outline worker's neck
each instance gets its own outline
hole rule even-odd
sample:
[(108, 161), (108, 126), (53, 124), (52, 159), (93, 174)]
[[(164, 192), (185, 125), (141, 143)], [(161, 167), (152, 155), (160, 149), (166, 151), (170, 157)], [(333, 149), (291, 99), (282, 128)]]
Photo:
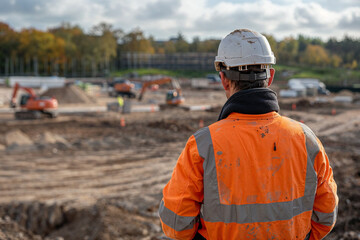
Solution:
[(226, 96), (228, 99), (234, 94), (239, 91), (234, 89), (236, 88), (231, 88), (233, 87), (229, 88), (228, 90), (225, 90)]

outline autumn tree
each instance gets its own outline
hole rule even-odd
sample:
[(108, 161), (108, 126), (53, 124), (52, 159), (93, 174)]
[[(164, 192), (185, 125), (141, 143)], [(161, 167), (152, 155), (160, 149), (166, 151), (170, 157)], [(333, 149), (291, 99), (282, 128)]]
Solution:
[(3, 58), (12, 56), (16, 55), (18, 46), (19, 44), (19, 34), (12, 29), (9, 25), (3, 22), (0, 22), (0, 58)]
[(19, 37), (19, 51), (22, 55), (31, 57), (36, 56), (43, 59), (47, 58), (48, 59), (62, 59), (65, 54), (65, 41), (61, 38), (55, 37), (51, 32), (45, 32), (34, 29), (25, 29), (20, 32)]
[(273, 35), (263, 34), (267, 39), (270, 45), (271, 49), (273, 52), (276, 58), (277, 56), (278, 58), (278, 48), (277, 44), (278, 46), (276, 39), (272, 36)]
[(198, 48), (198, 52), (207, 52), (216, 53), (219, 45), (220, 44), (220, 40), (214, 39), (208, 39), (200, 42)]
[(172, 41), (167, 41), (164, 43), (164, 47), (165, 53), (175, 53), (176, 51), (175, 43)]
[(19, 39), (19, 34), (11, 28), (8, 24), (1, 22), (0, 23), (0, 72), (5, 71), (3, 72), (8, 72), (10, 69), (10, 64), (12, 67), (13, 65), (12, 70), (14, 70), (14, 62), (17, 57), (18, 53)]
[(200, 43), (200, 38), (197, 36), (193, 38), (192, 43), (189, 44), (189, 51), (192, 52), (198, 52), (199, 47)]
[(65, 41), (65, 52), (66, 58), (70, 58), (70, 59), (74, 58), (79, 57), (78, 47), (81, 42), (76, 42), (75, 39), (80, 36), (84, 36), (85, 33), (83, 31), (79, 26), (73, 26), (69, 23), (62, 23), (61, 26), (50, 29), (49, 28), (49, 32), (50, 32), (56, 36), (56, 37), (61, 38)]
[(180, 53), (189, 52), (189, 45), (187, 41), (185, 39), (183, 34), (182, 33), (178, 33), (178, 36), (173, 40), (175, 45), (176, 52)]
[(121, 45), (120, 49), (124, 52), (128, 52), (147, 53), (155, 53), (154, 48), (151, 44), (150, 40), (145, 37), (143, 31), (138, 28), (135, 29), (129, 33), (124, 35), (120, 41), (121, 41)]
[(325, 66), (329, 65), (330, 61), (329, 56), (325, 49), (322, 47), (318, 45), (315, 45), (309, 44), (306, 49), (302, 55), (300, 59), (301, 62), (308, 65), (323, 66)]
[(104, 58), (109, 59), (116, 56), (117, 39), (121, 37), (122, 37), (123, 33), (122, 30), (114, 30), (111, 24), (101, 23), (100, 24), (93, 27), (90, 33), (96, 38), (96, 42), (94, 50), (94, 54), (97, 56), (106, 57)]
[(278, 61), (283, 64), (290, 64), (295, 62), (298, 52), (298, 41), (292, 37), (288, 37), (279, 42), (277, 52), (278, 57)]

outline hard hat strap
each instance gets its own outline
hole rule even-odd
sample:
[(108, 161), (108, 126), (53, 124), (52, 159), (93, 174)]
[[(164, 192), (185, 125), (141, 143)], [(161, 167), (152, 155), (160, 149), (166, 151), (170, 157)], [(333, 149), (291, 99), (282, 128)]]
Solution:
[(249, 73), (241, 73), (240, 71), (232, 70), (227, 70), (223, 69), (222, 72), (224, 72), (227, 78), (234, 81), (253, 81), (266, 80), (268, 77), (267, 71), (262, 72), (258, 73), (252, 71)]

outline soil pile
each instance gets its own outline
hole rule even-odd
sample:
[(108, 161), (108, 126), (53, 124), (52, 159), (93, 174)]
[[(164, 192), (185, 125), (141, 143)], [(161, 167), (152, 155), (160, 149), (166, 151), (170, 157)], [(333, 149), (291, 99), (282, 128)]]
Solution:
[(46, 131), (41, 137), (40, 143), (47, 145), (48, 144), (61, 144), (67, 146), (69, 145), (68, 141), (59, 135), (52, 133), (48, 131)]
[(49, 235), (50, 238), (54, 238), (59, 237), (70, 240), (85, 239), (100, 239), (104, 240), (119, 239), (159, 239), (158, 237), (162, 235), (160, 226), (159, 225), (158, 217), (150, 217), (142, 216), (133, 212), (129, 212), (122, 208), (104, 203), (100, 203), (81, 209), (69, 209), (67, 223)]
[(159, 221), (157, 216), (143, 215), (109, 203), (101, 200), (93, 205), (87, 206), (67, 207), (54, 204), (52, 205), (36, 202), (18, 203), (0, 207), (0, 212), (4, 215), (6, 220), (0, 219), (0, 239), (7, 239), (11, 240), (15, 239), (30, 240), (54, 240), (65, 239), (69, 240), (86, 239), (97, 239), (101, 240), (122, 239), (158, 239), (162, 234)]
[(7, 132), (5, 135), (5, 142), (8, 148), (12, 149), (15, 148), (24, 148), (29, 147), (33, 145), (33, 142), (26, 134), (19, 130), (12, 130), (14, 131)]
[(336, 94), (339, 96), (354, 96), (354, 93), (348, 90), (342, 90)]
[(73, 85), (69, 85), (71, 86), (67, 86), (60, 88), (56, 88), (50, 89), (42, 94), (42, 96), (47, 96), (56, 98), (58, 100), (59, 104), (74, 104), (85, 103), (89, 104), (97, 102), (96, 101), (96, 100), (87, 95), (82, 89), (77, 86)]

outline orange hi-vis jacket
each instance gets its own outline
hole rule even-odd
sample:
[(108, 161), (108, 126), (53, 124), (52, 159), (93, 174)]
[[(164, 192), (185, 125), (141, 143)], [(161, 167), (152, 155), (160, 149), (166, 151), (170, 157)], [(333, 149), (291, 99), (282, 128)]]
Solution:
[(330, 232), (336, 221), (338, 198), (336, 194), (337, 188), (327, 156), (321, 143), (310, 129), (305, 125), (280, 115), (274, 111), (263, 114), (250, 114), (232, 113), (226, 118), (200, 130), (190, 137), (178, 160), (170, 180), (163, 191), (163, 198), (160, 204), (159, 213), (164, 233), (170, 238), (179, 239), (193, 239), (197, 232), (207, 239), (223, 240), (240, 239), (322, 239)]

